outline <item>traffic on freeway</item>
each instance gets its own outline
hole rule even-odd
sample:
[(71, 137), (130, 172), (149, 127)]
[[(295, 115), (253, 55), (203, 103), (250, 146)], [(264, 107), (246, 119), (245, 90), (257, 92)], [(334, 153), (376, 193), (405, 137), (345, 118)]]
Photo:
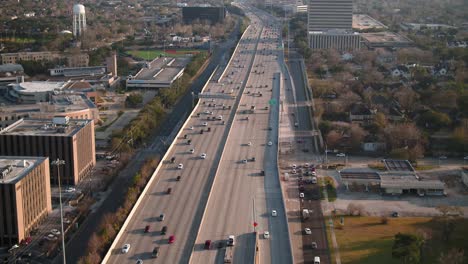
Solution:
[(245, 52), (254, 50), (260, 33), (260, 27), (253, 25), (246, 30), (233, 56), (238, 62), (231, 61), (224, 73), (230, 75), (215, 82), (210, 81), (204, 89), (198, 104), (166, 154), (166, 158), (157, 169), (144, 194), (144, 198), (135, 208), (133, 213), (104, 259), (104, 263), (134, 263), (140, 260), (144, 261), (156, 258), (159, 263), (181, 263), (188, 262), (193, 245), (192, 233), (196, 234), (198, 227), (196, 216), (199, 208), (203, 209), (205, 205), (200, 206), (206, 185), (209, 184), (210, 175), (214, 173), (218, 165), (216, 161), (224, 147), (225, 140), (224, 136), (229, 129), (236, 103), (240, 99), (241, 87), (245, 82), (250, 64), (255, 53)]
[[(292, 256), (289, 241), (288, 230), (278, 177), (276, 160), (277, 156), (279, 104), (279, 90), (284, 80), (278, 58), (282, 54), (281, 37), (281, 28), (271, 16), (259, 10), (243, 6), (243, 9), (255, 11), (255, 17), (250, 16), (253, 25), (262, 27), (261, 34), (248, 80), (226, 144), (194, 248), (190, 263), (253, 263), (255, 259), (256, 239), (258, 241), (258, 259), (256, 263), (292, 263)], [(235, 239), (235, 244), (227, 243), (230, 237)], [(257, 239), (249, 235), (257, 231)]]

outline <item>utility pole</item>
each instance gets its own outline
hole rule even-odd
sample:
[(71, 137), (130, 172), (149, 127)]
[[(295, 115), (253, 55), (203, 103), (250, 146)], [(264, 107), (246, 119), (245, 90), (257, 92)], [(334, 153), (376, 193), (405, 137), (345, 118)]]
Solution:
[(65, 165), (65, 161), (58, 158), (50, 163), (53, 165), (57, 167), (58, 179), (59, 194), (60, 212), (61, 231), (62, 239), (62, 250), (63, 260), (63, 264), (66, 264), (65, 243), (64, 240), (65, 233), (64, 235), (63, 215), (62, 196), (61, 184), (60, 173), (60, 167), (61, 165)]

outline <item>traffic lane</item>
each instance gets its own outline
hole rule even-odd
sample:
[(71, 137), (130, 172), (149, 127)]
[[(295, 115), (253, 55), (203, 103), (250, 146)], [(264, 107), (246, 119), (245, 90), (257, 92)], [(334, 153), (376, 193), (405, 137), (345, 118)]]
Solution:
[[(174, 184), (173, 188), (175, 194), (179, 186), (201, 186), (202, 177), (190, 177), (187, 170), (176, 170), (177, 163), (175, 164), (167, 164), (165, 168), (161, 172), (165, 177), (154, 183), (152, 189), (156, 189), (149, 193), (149, 198), (145, 200), (144, 204), (139, 215), (143, 214), (130, 224), (128, 229), (130, 233), (125, 241), (132, 243), (135, 251), (135, 257), (129, 257), (129, 260), (136, 261), (136, 258), (150, 254), (152, 247), (147, 245), (151, 245), (151, 240), (146, 239), (140, 234), (144, 227), (142, 220), (155, 221), (161, 212), (166, 214), (167, 219), (175, 218), (179, 219), (183, 214), (177, 211), (177, 199), (171, 199), (173, 194), (169, 195), (165, 194), (171, 183), (180, 173), (182, 176), (182, 181), (192, 180), (192, 182), (187, 185)], [(197, 171), (202, 175), (206, 174), (207, 167), (203, 166), (196, 166), (187, 160), (184, 168), (191, 168), (192, 171)], [(146, 215), (145, 212), (150, 211), (145, 209), (149, 203), (151, 207), (152, 215)], [(206, 145), (217, 140), (217, 138), (213, 136), (213, 141), (202, 141), (198, 142)], [(160, 258), (165, 259), (165, 255), (166, 251), (162, 250)], [(187, 194), (185, 197), (186, 202), (193, 201)], [(203, 144), (199, 144), (194, 140), (194, 146), (199, 146), (201, 149)], [(165, 244), (166, 240), (165, 239), (158, 241), (159, 243)], [(179, 194), (178, 196), (178, 200), (185, 198)], [(200, 182), (193, 182), (193, 179), (200, 179)], [(185, 231), (178, 229), (179, 233), (183, 233)], [(185, 193), (191, 190), (183, 190), (182, 193)], [(169, 209), (171, 208), (176, 208), (175, 212)], [(178, 236), (183, 238), (182, 234), (178, 234)], [(219, 133), (213, 133), (214, 136)], [(171, 214), (175, 214), (174, 218)], [(178, 151), (176, 146), (176, 151)]]
[[(294, 89), (296, 100), (299, 104), (308, 102), (306, 98), (305, 89), (302, 74), (302, 70), (299, 62), (295, 60), (296, 61), (290, 61), (289, 63), (292, 80), (288, 80), (294, 82)], [(297, 118), (299, 125), (298, 130), (311, 130), (312, 126), (310, 118), (309, 111), (310, 106), (305, 104), (301, 104), (303, 105), (296, 106), (297, 110)]]

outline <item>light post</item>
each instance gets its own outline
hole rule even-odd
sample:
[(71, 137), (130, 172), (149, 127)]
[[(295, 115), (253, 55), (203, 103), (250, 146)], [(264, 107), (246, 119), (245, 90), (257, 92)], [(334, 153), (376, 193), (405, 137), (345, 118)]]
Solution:
[(58, 158), (50, 163), (53, 165), (57, 167), (58, 179), (59, 193), (60, 213), (61, 230), (62, 240), (62, 248), (63, 260), (63, 264), (66, 264), (65, 243), (64, 240), (64, 234), (63, 215), (62, 201), (62, 197), (61, 192), (62, 194), (61, 188), (60, 171), (60, 167), (61, 165), (65, 165), (65, 161)]

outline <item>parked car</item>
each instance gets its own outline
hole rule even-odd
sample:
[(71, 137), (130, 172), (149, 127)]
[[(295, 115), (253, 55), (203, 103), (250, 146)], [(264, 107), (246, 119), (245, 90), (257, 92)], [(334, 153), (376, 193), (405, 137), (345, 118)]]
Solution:
[(304, 231), (306, 235), (311, 235), (312, 233), (311, 229), (309, 228), (305, 228)]
[(211, 240), (206, 240), (205, 242), (204, 249), (205, 249), (209, 250), (211, 247)]
[(206, 159), (207, 155), (206, 153), (202, 153), (200, 157), (203, 159)]
[(167, 226), (163, 226), (161, 230), (161, 235), (165, 235), (167, 232)]
[(159, 219), (159, 221), (164, 221), (165, 217), (165, 214), (160, 214)]
[(157, 258), (159, 254), (159, 247), (155, 247), (152, 252), (152, 256), (153, 258)]
[(182, 163), (178, 164), (178, 168), (177, 166), (178, 169), (183, 169), (183, 167), (184, 167)]
[(276, 210), (272, 210), (271, 215), (274, 217), (278, 216), (277, 215), (277, 211)]
[(336, 154), (336, 157), (344, 157), (347, 155), (344, 153), (340, 153)]
[(167, 190), (167, 194), (171, 194), (172, 190), (172, 188), (168, 188)]
[(263, 235), (264, 239), (269, 239), (270, 237), (270, 233), (268, 231), (264, 231)]
[(51, 231), (50, 232), (54, 235), (58, 236), (62, 233), (57, 229), (51, 229)]
[(175, 242), (175, 235), (171, 235), (169, 238), (168, 243), (171, 244)]
[(150, 229), (150, 226), (148, 225), (146, 225), (144, 231), (144, 233), (148, 233)]

